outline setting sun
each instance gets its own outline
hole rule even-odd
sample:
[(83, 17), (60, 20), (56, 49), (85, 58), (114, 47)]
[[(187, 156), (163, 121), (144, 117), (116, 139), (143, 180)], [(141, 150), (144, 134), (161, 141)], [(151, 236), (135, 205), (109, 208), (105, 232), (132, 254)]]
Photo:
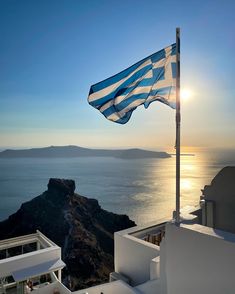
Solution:
[(192, 96), (192, 91), (187, 89), (182, 89), (181, 91), (181, 95), (180, 95), (182, 100), (185, 101), (189, 100)]

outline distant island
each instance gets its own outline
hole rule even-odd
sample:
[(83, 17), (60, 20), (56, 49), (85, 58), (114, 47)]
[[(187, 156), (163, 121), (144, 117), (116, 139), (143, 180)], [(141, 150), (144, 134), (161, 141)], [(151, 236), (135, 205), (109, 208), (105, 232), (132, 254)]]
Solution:
[(114, 150), (102, 149), (93, 149), (85, 148), (77, 146), (69, 145), (71, 146), (54, 146), (39, 148), (24, 149), (18, 150), (8, 149), (0, 152), (0, 158), (49, 158), (47, 157), (54, 158), (61, 158), (84, 157), (111, 157), (125, 159), (152, 158), (169, 158), (172, 156), (165, 152), (150, 151), (136, 148), (130, 149), (118, 149)]

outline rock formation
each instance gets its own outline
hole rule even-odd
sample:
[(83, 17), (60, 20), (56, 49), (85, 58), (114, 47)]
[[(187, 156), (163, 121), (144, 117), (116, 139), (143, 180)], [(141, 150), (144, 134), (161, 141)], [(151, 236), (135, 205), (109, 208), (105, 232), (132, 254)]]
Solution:
[(50, 179), (48, 185), (48, 190), (28, 202), (22, 204), (20, 209), (6, 220), (0, 223), (0, 239), (3, 239), (26, 234), (33, 233), (38, 229), (49, 238), (62, 248), (62, 258), (67, 266), (63, 272), (63, 281), (74, 290), (101, 283), (107, 281), (109, 273), (113, 270), (113, 257), (114, 241), (113, 232), (124, 229), (136, 225), (125, 215), (119, 215), (103, 210), (95, 199), (89, 199), (74, 193), (75, 189), (75, 183), (73, 180), (55, 179)]

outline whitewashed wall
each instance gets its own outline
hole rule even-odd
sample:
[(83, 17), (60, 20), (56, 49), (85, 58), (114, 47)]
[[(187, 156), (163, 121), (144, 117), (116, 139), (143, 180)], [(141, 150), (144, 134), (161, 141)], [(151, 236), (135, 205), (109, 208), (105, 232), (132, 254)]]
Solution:
[(220, 231), (215, 232), (213, 229), (204, 227), (199, 225), (187, 226), (178, 227), (172, 224), (167, 224), (166, 229), (166, 235), (164, 244), (166, 246), (164, 251), (165, 259), (161, 257), (160, 267), (165, 267), (166, 279), (166, 294), (180, 294), (184, 293), (191, 294), (206, 294), (211, 293), (215, 294), (228, 293), (235, 293), (235, 278), (234, 274), (235, 262), (235, 235)]
[(127, 276), (131, 279), (131, 285), (134, 286), (145, 282), (150, 279), (150, 266), (151, 260), (159, 255), (159, 247), (150, 243), (144, 241), (130, 235), (125, 234), (119, 233), (115, 233), (115, 271)]

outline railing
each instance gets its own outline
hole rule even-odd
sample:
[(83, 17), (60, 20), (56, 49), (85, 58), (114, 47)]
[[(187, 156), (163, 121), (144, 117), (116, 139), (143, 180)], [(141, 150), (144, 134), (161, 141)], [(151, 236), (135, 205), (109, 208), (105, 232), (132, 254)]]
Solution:
[(34, 287), (34, 291), (33, 289), (32, 294), (71, 294), (71, 291), (67, 288), (61, 283), (59, 281), (55, 281), (55, 282), (48, 284), (41, 284), (36, 290)]
[[(153, 262), (152, 260), (159, 256), (160, 250), (159, 246), (162, 239), (164, 235), (165, 229), (165, 225), (167, 220), (164, 219), (156, 224), (156, 222), (149, 224), (145, 226), (139, 226), (135, 227), (115, 233), (115, 272), (120, 273), (128, 277), (132, 286), (136, 286), (137, 285), (145, 282), (150, 279), (151, 274), (151, 270)], [(154, 262), (155, 267), (156, 262)]]
[(129, 234), (137, 238), (153, 244), (160, 246), (160, 244), (162, 240), (165, 235), (165, 228), (166, 222), (164, 219), (164, 221), (157, 224), (155, 224), (146, 228), (144, 228), (137, 230)]

